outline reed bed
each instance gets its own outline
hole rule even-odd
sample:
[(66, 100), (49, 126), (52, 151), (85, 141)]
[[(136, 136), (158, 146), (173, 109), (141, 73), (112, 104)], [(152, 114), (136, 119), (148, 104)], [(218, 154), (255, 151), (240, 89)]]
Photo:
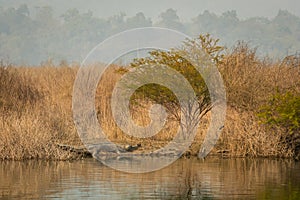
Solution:
[[(77, 134), (72, 117), (72, 89), (79, 65), (66, 65), (56, 66), (51, 63), (46, 63), (36, 67), (2, 65), (0, 67), (0, 160), (49, 159), (63, 160), (80, 158), (72, 152), (67, 152), (59, 148), (57, 144), (83, 145)], [(271, 129), (261, 123), (257, 117), (257, 113), (260, 107), (267, 103), (276, 91), (284, 92), (289, 91), (300, 94), (300, 66), (289, 65), (280, 61), (272, 61), (267, 58), (258, 58), (254, 50), (243, 44), (239, 44), (227, 53), (219, 69), (223, 77), (227, 93), (227, 115), (224, 129), (218, 142), (211, 154), (226, 157), (284, 157), (288, 158), (297, 157), (300, 153), (296, 151), (294, 147), (287, 143), (283, 139), (287, 133), (279, 128)], [(115, 84), (121, 78), (120, 66), (112, 65), (107, 70), (99, 83), (95, 99), (99, 122), (110, 140), (121, 145), (142, 143), (142, 151), (147, 151), (157, 149), (171, 141), (177, 131), (179, 124), (173, 120), (168, 118), (167, 122), (161, 132), (151, 138), (139, 139), (126, 135), (115, 123), (112, 117), (110, 102), (111, 94)], [(196, 155), (204, 138), (210, 120), (209, 113), (201, 121), (200, 126), (194, 141), (186, 155)], [(145, 101), (139, 105), (133, 105), (132, 114), (133, 120), (140, 125), (145, 125), (149, 123), (148, 109), (151, 103)]]

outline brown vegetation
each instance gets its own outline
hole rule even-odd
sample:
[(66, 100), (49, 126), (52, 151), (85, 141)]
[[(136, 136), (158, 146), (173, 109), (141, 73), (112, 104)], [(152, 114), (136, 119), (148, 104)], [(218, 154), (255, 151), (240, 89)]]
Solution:
[[(37, 158), (44, 159), (73, 159), (79, 156), (60, 149), (56, 144), (82, 145), (78, 136), (72, 118), (72, 89), (78, 66), (54, 66), (51, 62), (38, 67), (20, 67), (1, 65), (0, 70), (0, 159), (12, 159), (17, 160)], [(292, 145), (283, 140), (287, 134), (279, 128), (269, 128), (260, 123), (257, 114), (260, 107), (267, 103), (276, 91), (284, 92), (289, 91), (300, 94), (300, 67), (291, 66), (286, 63), (270, 61), (266, 58), (262, 59), (257, 58), (253, 49), (249, 49), (246, 44), (241, 43), (227, 53), (219, 67), (226, 87), (228, 104), (227, 116), (222, 135), (212, 153), (224, 156), (232, 156), (295, 157), (300, 154), (296, 150), (297, 145)], [(115, 83), (119, 80), (121, 73), (117, 72), (118, 66), (111, 66), (100, 81), (96, 96), (96, 104), (99, 120), (109, 139), (120, 144), (132, 144), (141, 143), (144, 151), (156, 149), (171, 141), (179, 125), (176, 121), (169, 120), (161, 132), (151, 138), (143, 139), (138, 139), (128, 136), (121, 131), (113, 121), (109, 102), (111, 93)], [(148, 109), (151, 104), (145, 102), (143, 106), (132, 106), (133, 119), (140, 124), (149, 124)], [(188, 153), (194, 154), (198, 152), (205, 134), (206, 127), (209, 123), (209, 114), (201, 120), (201, 124), (195, 140)]]
[[(278, 126), (271, 129), (267, 126), (262, 124), (257, 117), (259, 110), (270, 101), (276, 92), (285, 93), (289, 91), (296, 95), (300, 95), (300, 66), (290, 65), (282, 61), (273, 62), (267, 58), (259, 59), (256, 55), (255, 49), (251, 49), (244, 43), (239, 43), (225, 58), (223, 63), (219, 68), (224, 80), (227, 94), (227, 98), (228, 111), (226, 124), (220, 143), (223, 141), (225, 149), (229, 152), (229, 155), (252, 156), (269, 156), (298, 157), (299, 160), (300, 153), (299, 148), (300, 144), (300, 140), (293, 140), (295, 144), (291, 144), (285, 139), (290, 135)], [(293, 138), (300, 138), (299, 132), (294, 134)]]
[(37, 158), (46, 159), (66, 159), (72, 156), (56, 147), (56, 143), (61, 142), (69, 143), (74, 142), (79, 142), (72, 120), (71, 105), (71, 99), (72, 83), (76, 73), (76, 70), (66, 67), (57, 68), (52, 66), (33, 68), (21, 67), (17, 68), (13, 67), (1, 66), (0, 69), (1, 90), (0, 97), (0, 116), (1, 120), (0, 131), (0, 159), (13, 159), (15, 160)]

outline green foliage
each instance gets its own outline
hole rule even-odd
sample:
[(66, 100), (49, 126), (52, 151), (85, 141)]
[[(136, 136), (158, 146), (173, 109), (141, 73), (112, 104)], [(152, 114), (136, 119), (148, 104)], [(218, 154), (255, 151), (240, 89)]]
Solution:
[[(199, 52), (204, 52), (208, 54), (216, 64), (221, 63), (223, 56), (222, 52), (224, 47), (218, 45), (219, 39), (214, 39), (208, 34), (204, 35), (200, 35), (197, 39), (189, 40), (185, 41), (181, 49), (174, 49), (168, 52), (164, 51), (157, 50), (150, 52), (150, 57), (136, 59), (131, 63), (131, 67), (138, 67), (144, 65), (157, 65), (159, 68), (159, 65), (164, 65), (169, 67), (177, 71), (186, 78), (192, 87), (196, 95), (200, 111), (200, 112), (205, 112), (211, 109), (211, 104), (208, 89), (202, 76), (187, 59), (184, 58), (180, 55), (187, 54), (187, 55), (192, 53), (188, 52), (191, 48), (195, 48), (199, 50)], [(167, 88), (163, 86), (155, 84), (146, 84), (138, 89), (131, 100), (144, 98), (151, 101), (162, 104), (167, 108), (169, 112), (175, 114), (179, 106), (179, 102), (173, 93)], [(178, 116), (174, 116), (178, 119)]]
[(220, 39), (216, 39), (212, 37), (209, 33), (202, 35), (201, 33), (199, 36), (196, 40), (189, 40), (184, 44), (188, 47), (189, 47), (193, 46), (199, 49), (201, 49), (210, 56), (211, 56), (212, 60), (217, 64), (219, 64), (223, 61), (221, 60), (224, 58), (223, 49), (224, 51), (225, 47), (217, 44), (220, 42)]
[(262, 122), (271, 126), (279, 126), (284, 128), (290, 133), (292, 133), (299, 132), (300, 128), (300, 95), (298, 94), (294, 94), (290, 92), (287, 92), (282, 94), (278, 92), (272, 97), (268, 104), (261, 108), (261, 109), (258, 115), (261, 118)]

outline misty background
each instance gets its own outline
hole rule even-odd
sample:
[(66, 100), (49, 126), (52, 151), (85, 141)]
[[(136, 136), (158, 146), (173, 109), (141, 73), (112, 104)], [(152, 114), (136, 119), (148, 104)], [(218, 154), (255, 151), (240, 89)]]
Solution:
[(236, 0), (161, 0), (144, 1), (138, 0), (91, 0), (87, 1), (79, 0), (65, 1), (54, 0), (50, 1), (42, 0), (29, 0), (25, 1), (17, 0), (0, 0), (0, 59), (14, 64), (35, 65), (48, 61), (58, 63), (62, 61), (69, 62), (81, 62), (91, 49), (109, 36), (128, 29), (149, 26), (165, 27), (180, 31), (192, 37), (196, 37), (200, 34), (210, 33), (215, 38), (220, 38), (220, 43), (230, 48), (240, 40), (248, 42), (251, 47), (256, 47), (259, 55), (278, 59), (300, 52), (300, 1), (294, 0), (268, 0), (264, 1), (254, 0), (250, 1)]

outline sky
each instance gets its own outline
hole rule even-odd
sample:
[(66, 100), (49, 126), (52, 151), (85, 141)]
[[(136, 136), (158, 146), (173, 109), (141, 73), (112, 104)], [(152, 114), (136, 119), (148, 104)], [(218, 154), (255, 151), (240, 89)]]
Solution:
[(239, 18), (244, 19), (257, 16), (272, 18), (275, 17), (279, 9), (286, 10), (300, 17), (300, 0), (50, 0), (52, 1), (46, 0), (0, 0), (0, 7), (10, 7), (12, 6), (17, 7), (22, 4), (26, 3), (32, 10), (39, 6), (46, 6), (48, 5), (54, 8), (56, 14), (60, 14), (71, 8), (78, 8), (80, 11), (85, 12), (89, 10), (93, 11), (95, 16), (104, 18), (123, 12), (128, 16), (132, 16), (139, 12), (143, 12), (146, 16), (151, 18), (157, 22), (159, 14), (169, 8), (174, 8), (182, 21), (188, 21), (204, 11), (208, 10), (219, 15), (228, 10), (236, 10)]

